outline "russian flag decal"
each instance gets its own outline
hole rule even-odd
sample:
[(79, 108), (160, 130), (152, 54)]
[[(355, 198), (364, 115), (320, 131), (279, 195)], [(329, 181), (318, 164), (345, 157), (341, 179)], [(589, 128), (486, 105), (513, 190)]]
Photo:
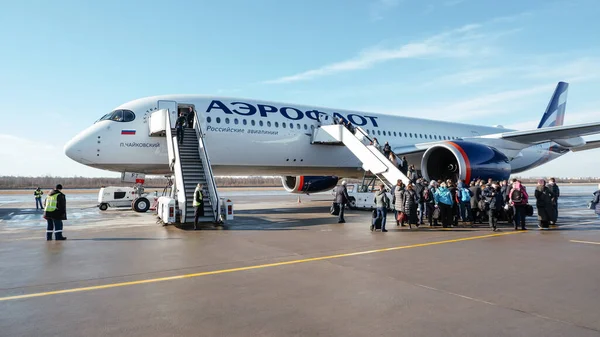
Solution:
[(122, 130), (121, 133), (123, 135), (134, 135), (136, 134), (136, 130)]

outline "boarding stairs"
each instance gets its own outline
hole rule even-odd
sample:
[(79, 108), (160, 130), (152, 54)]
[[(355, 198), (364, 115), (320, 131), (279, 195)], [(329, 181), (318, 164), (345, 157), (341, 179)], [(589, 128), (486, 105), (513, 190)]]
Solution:
[[(195, 189), (198, 183), (203, 184), (204, 216), (199, 218), (200, 223), (212, 222), (217, 223), (221, 221), (219, 216), (220, 200), (213, 173), (203, 134), (196, 113), (193, 128), (188, 127), (184, 128), (184, 138), (182, 144), (178, 142), (174, 119), (177, 115), (177, 103), (169, 101), (159, 101), (159, 110), (153, 112), (151, 119), (164, 119), (164, 127), (156, 127), (156, 122), (150, 128), (150, 136), (165, 136), (167, 140), (167, 148), (170, 168), (175, 177), (173, 193), (177, 200), (177, 205), (180, 212), (180, 223), (194, 223), (194, 217), (193, 199)], [(160, 102), (164, 102), (162, 108)], [(165, 129), (161, 133), (160, 129)]]
[(400, 178), (407, 185), (410, 179), (400, 171), (381, 151), (371, 144), (372, 140), (370, 136), (360, 127), (355, 127), (354, 134), (342, 125), (322, 125), (314, 130), (311, 141), (312, 144), (327, 145), (343, 145), (353, 153), (363, 164), (362, 168), (367, 172), (370, 172), (385, 184), (390, 190)]
[[(181, 145), (178, 144), (178, 155), (181, 168), (182, 178), (177, 180), (182, 181), (182, 185), (185, 195), (185, 212), (182, 213), (181, 223), (193, 223), (194, 219), (194, 214), (193, 201), (195, 188), (199, 182), (204, 186), (203, 192), (204, 208), (204, 217), (199, 218), (199, 222), (213, 222), (214, 216), (210, 194), (207, 190), (208, 183), (206, 174), (204, 168), (204, 164), (200, 157), (198, 144), (199, 142), (195, 129), (186, 128), (184, 131), (184, 139)], [(171, 131), (176, 135), (176, 130), (174, 129)]]

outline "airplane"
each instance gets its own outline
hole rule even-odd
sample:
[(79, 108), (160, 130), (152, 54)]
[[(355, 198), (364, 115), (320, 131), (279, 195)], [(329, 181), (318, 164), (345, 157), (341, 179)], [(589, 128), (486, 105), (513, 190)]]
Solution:
[(382, 144), (387, 141), (396, 155), (406, 157), (427, 180), (452, 178), (468, 181), (478, 178), (500, 180), (508, 179), (511, 174), (520, 173), (544, 164), (572, 151), (586, 150), (600, 147), (600, 141), (585, 141), (582, 136), (600, 133), (600, 122), (563, 126), (569, 83), (559, 82), (536, 129), (521, 131), (507, 129), (501, 126), (484, 126), (418, 118), (245, 99), (197, 95), (170, 95), (147, 97), (131, 101), (117, 107), (77, 135), (65, 145), (65, 154), (76, 162), (95, 168), (118, 172), (134, 172), (152, 175), (171, 175), (166, 139), (149, 135), (150, 116), (166, 103), (178, 108), (170, 110), (172, 121), (176, 118), (177, 110), (192, 108), (200, 124), (214, 175), (223, 176), (273, 175), (282, 177), (283, 188), (292, 193), (312, 193), (329, 190), (336, 186), (340, 177), (361, 178), (364, 173), (361, 162), (345, 146), (328, 146), (311, 143), (311, 138), (315, 129), (335, 119), (348, 121)]

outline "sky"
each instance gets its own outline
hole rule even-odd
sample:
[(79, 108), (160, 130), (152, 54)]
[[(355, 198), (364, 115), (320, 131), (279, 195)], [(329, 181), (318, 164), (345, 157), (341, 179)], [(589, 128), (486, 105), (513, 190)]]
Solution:
[[(4, 1), (0, 14), (0, 99), (4, 119), (0, 125), (0, 175), (116, 176), (120, 174), (89, 168), (67, 158), (62, 150), (66, 142), (113, 108), (132, 99), (161, 94), (210, 94), (302, 104), (509, 127), (522, 130), (536, 127), (559, 80), (570, 82), (565, 125), (600, 121), (600, 46), (597, 34), (600, 30), (600, 3), (596, 0), (437, 0), (327, 0), (282, 1), (278, 0), (162, 1), (12, 1)], [(520, 176), (598, 176), (599, 149), (568, 155)]]

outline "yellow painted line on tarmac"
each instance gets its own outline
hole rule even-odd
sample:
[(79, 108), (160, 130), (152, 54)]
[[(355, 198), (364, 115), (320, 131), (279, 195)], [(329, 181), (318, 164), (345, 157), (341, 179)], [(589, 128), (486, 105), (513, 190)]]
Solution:
[(508, 232), (504, 233), (499, 233), (477, 236), (431, 242), (402, 246), (341, 254), (301, 259), (274, 263), (218, 270), (179, 275), (126, 282), (105, 284), (101, 285), (75, 288), (44, 292), (26, 294), (4, 297), (0, 297), (0, 302), (14, 300), (48, 296), (105, 289), (128, 286), (169, 281), (190, 278), (213, 275), (237, 272), (259, 269), (289, 265), (347, 257), (377, 253), (397, 250), (430, 246), (468, 241), (496, 237), (514, 234), (524, 233), (522, 232)]
[(585, 241), (575, 240), (570, 240), (570, 242), (579, 243), (589, 244), (600, 245), (600, 242)]

